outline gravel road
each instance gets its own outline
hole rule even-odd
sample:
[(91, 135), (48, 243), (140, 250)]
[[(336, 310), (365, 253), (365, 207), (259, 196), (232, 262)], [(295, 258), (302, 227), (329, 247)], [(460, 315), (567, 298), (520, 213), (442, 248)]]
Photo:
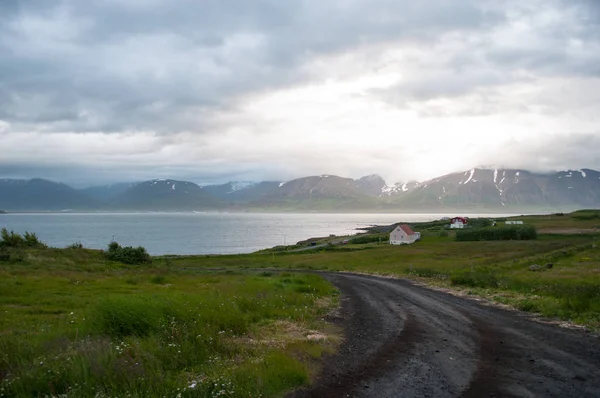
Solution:
[(530, 315), (479, 304), (475, 301), (424, 288), (408, 281), (353, 274), (322, 274), (342, 291), (342, 307), (339, 315), (334, 320), (346, 329), (346, 339), (337, 354), (327, 359), (320, 375), (312, 388), (293, 392), (289, 397), (570, 397), (600, 397), (600, 340), (588, 332), (567, 329), (534, 321)]

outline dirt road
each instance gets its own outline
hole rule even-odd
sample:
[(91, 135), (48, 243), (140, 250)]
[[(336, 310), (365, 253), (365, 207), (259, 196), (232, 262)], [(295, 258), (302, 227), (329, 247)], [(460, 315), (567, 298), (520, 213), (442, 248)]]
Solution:
[(421, 287), (406, 281), (351, 274), (323, 274), (339, 288), (343, 295), (342, 311), (335, 321), (347, 329), (346, 339), (338, 354), (328, 359), (321, 374), (313, 388), (295, 392), (290, 397), (560, 397), (600, 397), (600, 340), (586, 332), (566, 329), (533, 321), (528, 315), (479, 304), (474, 301)]

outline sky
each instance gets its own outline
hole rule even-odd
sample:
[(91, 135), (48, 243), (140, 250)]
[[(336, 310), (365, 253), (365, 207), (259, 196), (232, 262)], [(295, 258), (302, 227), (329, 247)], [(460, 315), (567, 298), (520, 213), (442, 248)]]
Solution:
[(168, 177), (204, 184), (232, 181), (287, 180), (310, 175), (331, 174), (354, 178), (376, 173), (389, 182), (422, 180), (479, 166), (527, 169), (540, 172), (585, 167), (600, 170), (600, 0), (306, 0), (300, 1), (260, 0), (0, 0), (0, 178), (41, 177), (80, 186)]

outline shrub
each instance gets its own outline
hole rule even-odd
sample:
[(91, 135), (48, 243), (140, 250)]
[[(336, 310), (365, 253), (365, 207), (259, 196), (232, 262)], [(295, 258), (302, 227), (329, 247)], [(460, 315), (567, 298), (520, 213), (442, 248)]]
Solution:
[(495, 240), (530, 240), (537, 239), (537, 232), (534, 226), (527, 225), (519, 225), (515, 226), (491, 227), (459, 230), (456, 233), (456, 241), (472, 241)]
[(72, 249), (83, 249), (83, 244), (79, 241), (75, 241), (77, 242), (73, 242), (71, 245), (67, 246), (67, 248)]
[(447, 275), (441, 272), (437, 271), (427, 268), (409, 268), (405, 270), (407, 273), (421, 277), (430, 278), (446, 279)]
[(135, 248), (130, 246), (121, 247), (118, 243), (113, 241), (108, 246), (108, 250), (104, 253), (109, 260), (121, 262), (127, 264), (151, 264), (151, 258), (144, 247), (140, 246)]
[(585, 209), (587, 210), (582, 210), (576, 211), (571, 214), (572, 218), (576, 220), (587, 220), (600, 219), (600, 210), (599, 210)]
[(161, 285), (166, 284), (167, 280), (166, 280), (165, 276), (161, 275), (155, 275), (150, 278), (150, 282), (154, 284), (159, 284)]
[(9, 261), (10, 259), (10, 254), (4, 247), (0, 247), (0, 261)]
[(475, 228), (479, 228), (488, 227), (492, 226), (492, 220), (487, 218), (473, 218), (469, 219), (469, 226), (471, 226)]
[(21, 235), (12, 231), (9, 232), (6, 228), (2, 228), (0, 232), (0, 247), (11, 248), (45, 248), (47, 247), (44, 243), (40, 241), (36, 234), (27, 232), (23, 235)]
[(499, 281), (496, 276), (492, 273), (481, 272), (473, 271), (468, 272), (460, 272), (456, 273), (451, 276), (450, 280), (453, 285), (460, 285), (472, 287), (489, 288), (495, 288), (499, 287)]
[(355, 244), (362, 244), (369, 243), (378, 242), (381, 240), (385, 241), (389, 241), (389, 235), (373, 234), (367, 234), (363, 235), (360, 235), (351, 239), (350, 238), (350, 243)]

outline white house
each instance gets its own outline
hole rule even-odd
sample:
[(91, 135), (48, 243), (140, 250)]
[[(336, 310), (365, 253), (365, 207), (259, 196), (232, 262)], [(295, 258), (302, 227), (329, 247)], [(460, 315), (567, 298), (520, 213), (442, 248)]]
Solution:
[(451, 228), (464, 228), (468, 223), (468, 219), (464, 217), (455, 217), (451, 219), (450, 229)]
[(420, 239), (420, 232), (414, 232), (408, 225), (404, 224), (399, 224), (390, 234), (390, 244), (394, 245), (407, 244), (411, 244)]
[(523, 224), (523, 221), (519, 220), (509, 220), (505, 222), (505, 224), (510, 225), (514, 224), (519, 225)]

